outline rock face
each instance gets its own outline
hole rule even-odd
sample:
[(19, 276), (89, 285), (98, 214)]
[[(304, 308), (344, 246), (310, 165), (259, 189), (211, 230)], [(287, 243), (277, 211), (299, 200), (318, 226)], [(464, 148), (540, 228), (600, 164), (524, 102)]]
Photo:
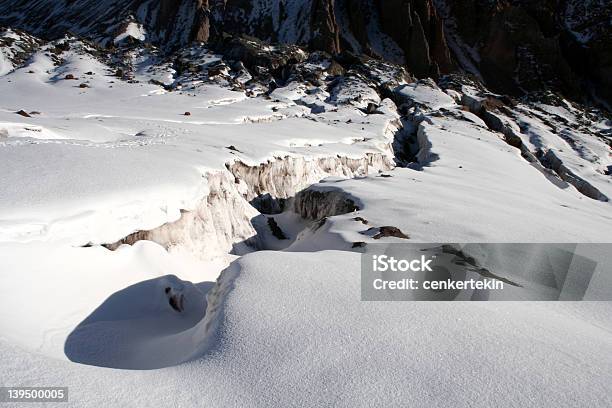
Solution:
[[(449, 72), (453, 67), (449, 50), (444, 37), (442, 21), (437, 12), (432, 0), (369, 0), (349, 1), (340, 1), (339, 11), (344, 15), (345, 25), (342, 29), (343, 39), (347, 42), (346, 47), (372, 55), (376, 55), (393, 62), (406, 64), (411, 72), (418, 76), (438, 76), (440, 72)], [(351, 42), (351, 36), (356, 40)]]
[(519, 95), (525, 92), (554, 88), (573, 98), (582, 98), (586, 88), (594, 89), (601, 99), (610, 101), (612, 96), (612, 31), (611, 27), (612, 5), (596, 0), (547, 0), (536, 2), (525, 0), (194, 0), (96, 0), (0, 0), (0, 25), (12, 25), (46, 37), (57, 38), (69, 32), (88, 37), (106, 46), (133, 21), (143, 26), (146, 41), (172, 48), (186, 45), (192, 41), (217, 42), (227, 34), (252, 36), (267, 42), (296, 44), (332, 54), (348, 51), (405, 65), (415, 77), (434, 77), (463, 69), (483, 79), (489, 87), (498, 92)]
[(556, 89), (573, 98), (580, 99), (587, 87), (609, 102), (612, 90), (612, 51), (609, 45), (612, 40), (612, 5), (590, 0), (548, 0), (535, 2), (524, 0), (448, 0), (444, 2), (445, 33), (453, 38), (453, 52), (457, 58), (471, 65), (492, 89), (501, 92), (518, 95), (522, 93), (547, 89)]

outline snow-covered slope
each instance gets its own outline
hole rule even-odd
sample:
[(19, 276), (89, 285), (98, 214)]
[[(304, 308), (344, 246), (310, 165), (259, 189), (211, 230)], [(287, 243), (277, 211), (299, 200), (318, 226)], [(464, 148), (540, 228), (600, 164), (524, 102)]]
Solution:
[(13, 30), (9, 28), (0, 29), (0, 76), (7, 74), (24, 63), (29, 57), (32, 52), (41, 45), (41, 41), (35, 37), (20, 30)]
[[(244, 93), (213, 86), (182, 92), (169, 93), (159, 86), (142, 83), (127, 83), (111, 76), (112, 70), (86, 52), (81, 53), (76, 43), (73, 49), (55, 57), (62, 60), (57, 67), (45, 48), (34, 55), (31, 63), (19, 69), (0, 85), (3, 96), (0, 128), (4, 134), (1, 153), (7, 169), (2, 176), (3, 189), (7, 192), (0, 205), (3, 214), (1, 241), (64, 240), (73, 244), (112, 243), (137, 230), (150, 229), (180, 218), (180, 210), (193, 210), (207, 194), (207, 174), (227, 171), (225, 165), (238, 161), (253, 166), (278, 157), (297, 156), (311, 160), (328, 157), (362, 158), (368, 154), (379, 155), (380, 166), (387, 168), (391, 165), (388, 128), (395, 119), (393, 115), (380, 115), (365, 122), (365, 115), (355, 108), (347, 108), (347, 116), (356, 123), (335, 123), (324, 118), (309, 120), (304, 118), (310, 111), (288, 100), (247, 99)], [(315, 174), (304, 174), (292, 187), (294, 192), (314, 181)], [(27, 118), (16, 114), (19, 109), (29, 113)], [(367, 173), (367, 166), (352, 171)], [(238, 190), (248, 187), (239, 184)]]
[[(173, 406), (200, 405), (255, 407), (333, 406), (356, 407), (409, 405), (414, 406), (491, 407), (543, 407), (608, 406), (611, 402), (608, 384), (611, 376), (610, 307), (608, 303), (504, 303), (363, 302), (359, 300), (359, 255), (346, 252), (325, 251), (317, 254), (261, 252), (244, 257), (223, 274), (233, 287), (224, 300), (223, 313), (216, 321), (216, 348), (205, 358), (181, 365), (153, 371), (112, 370), (75, 364), (29, 353), (4, 342), (0, 348), (3, 365), (11, 383), (60, 383), (70, 387), (70, 406), (132, 405), (136, 397), (139, 405)], [(96, 350), (99, 356), (111, 357), (116, 352), (108, 347)], [(122, 311), (123, 317), (137, 319), (129, 303)], [(77, 285), (69, 283), (65, 290), (70, 291)], [(118, 299), (108, 298), (108, 308)]]
[[(359, 253), (375, 242), (612, 242), (610, 122), (606, 114), (553, 96), (518, 101), (492, 93), (466, 78), (415, 81), (401, 67), (364, 57), (335, 58), (295, 47), (271, 46), (253, 40), (232, 42), (231, 59), (197, 44), (167, 56), (154, 47), (139, 47), (131, 38), (149, 35), (133, 25), (112, 51), (72, 37), (34, 46), (0, 78), (0, 355), (3, 384), (61, 384), (69, 386), (73, 406), (125, 405), (306, 406), (395, 406), (399, 402), (416, 406), (605, 406), (611, 403), (608, 390), (612, 341), (609, 303), (371, 303), (359, 301)], [(600, 270), (597, 282), (607, 285), (610, 279)], [(135, 386), (143, 390), (134, 403)]]
[[(313, 186), (309, 190), (345, 196), (356, 202), (359, 210), (329, 218), (323, 228), (307, 232), (292, 245), (292, 250), (303, 250), (308, 247), (347, 249), (360, 242), (376, 242), (366, 233), (372, 228), (388, 225), (397, 227), (412, 239), (424, 242), (468, 242), (476, 240), (487, 242), (612, 242), (612, 210), (608, 198), (612, 192), (612, 181), (608, 172), (611, 164), (609, 137), (597, 136), (598, 124), (580, 128), (572, 106), (568, 103), (562, 107), (540, 104), (533, 107), (518, 104), (505, 118), (509, 126), (515, 125), (518, 140), (523, 140), (523, 151), (509, 144), (503, 133), (490, 129), (484, 121), (474, 114), (467, 112), (442, 90), (427, 82), (422, 82), (398, 87), (399, 97), (412, 103), (412, 119), (417, 123), (414, 137), (418, 150), (412, 168), (397, 168), (385, 177), (377, 176), (348, 180), (331, 179)], [(554, 166), (544, 167), (553, 152), (567, 172)], [(296, 210), (300, 212), (310, 197), (303, 193), (296, 202)], [(320, 200), (319, 207), (326, 208), (325, 200)], [(368, 222), (355, 222), (356, 216)]]

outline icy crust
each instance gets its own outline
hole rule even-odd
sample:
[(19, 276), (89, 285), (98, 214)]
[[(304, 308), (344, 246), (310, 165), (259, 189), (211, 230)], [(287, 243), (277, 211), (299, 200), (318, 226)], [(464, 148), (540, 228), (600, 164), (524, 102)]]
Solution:
[(233, 177), (224, 172), (206, 174), (208, 190), (192, 210), (183, 210), (179, 219), (150, 230), (141, 230), (131, 234), (117, 242), (106, 246), (111, 249), (115, 249), (124, 244), (131, 245), (138, 241), (145, 240), (156, 242), (172, 252), (186, 253), (205, 261), (213, 261), (217, 259), (222, 259), (230, 252), (240, 253), (248, 250), (248, 244), (256, 234), (250, 220), (259, 214), (245, 199)]
[(388, 170), (394, 167), (390, 152), (384, 153), (365, 153), (363, 158), (355, 158), (338, 155), (331, 157), (324, 157), (313, 159), (309, 159), (302, 157), (289, 157), (279, 158), (257, 166), (248, 166), (241, 162), (237, 162), (229, 166), (229, 170), (239, 180), (245, 183), (247, 190), (246, 198), (250, 200), (256, 197), (268, 193), (274, 198), (291, 198), (298, 192), (312, 184), (326, 177), (332, 176), (350, 178), (365, 176), (372, 172), (376, 173), (383, 170)]
[(132, 244), (141, 240), (150, 240), (163, 246), (170, 251), (190, 254), (201, 260), (208, 261), (225, 258), (229, 252), (239, 254), (251, 251), (259, 246), (252, 220), (260, 214), (248, 203), (257, 197), (267, 195), (274, 199), (286, 199), (291, 198), (302, 189), (326, 177), (339, 176), (348, 178), (367, 175), (369, 171), (378, 171), (391, 169), (394, 165), (386, 154), (369, 154), (361, 160), (344, 157), (332, 157), (309, 160), (302, 157), (290, 157), (280, 158), (258, 166), (248, 166), (241, 162), (236, 162), (228, 166), (231, 174), (225, 172), (208, 173), (206, 177), (208, 189), (206, 196), (196, 204), (195, 209), (182, 211), (179, 219), (150, 230), (141, 230), (105, 247), (115, 249), (124, 244)]

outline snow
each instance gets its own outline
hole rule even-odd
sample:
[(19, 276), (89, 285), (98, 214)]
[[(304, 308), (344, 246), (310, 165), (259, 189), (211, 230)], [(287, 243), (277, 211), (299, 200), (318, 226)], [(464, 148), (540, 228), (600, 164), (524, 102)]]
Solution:
[[(612, 375), (611, 302), (475, 302), (361, 302), (360, 297), (360, 253), (353, 243), (373, 244), (372, 229), (393, 225), (409, 236), (409, 242), (612, 242), (612, 203), (592, 199), (525, 158), (477, 115), (463, 111), (461, 93), (445, 93), (429, 80), (400, 85), (394, 90), (407, 111), (404, 129), (393, 101), (381, 98), (365, 78), (353, 76), (334, 83), (331, 90), (295, 83), (254, 98), (220, 84), (195, 80), (173, 91), (147, 82), (152, 79), (177, 86), (177, 73), (153, 52), (133, 53), (134, 81), (123, 81), (85, 45), (71, 39), (71, 48), (55, 60), (44, 46), (21, 67), (0, 78), (0, 351), (3, 384), (54, 384), (70, 387), (70, 406), (340, 406), (472, 406), (611, 406), (608, 382)], [(599, 134), (610, 126), (603, 122), (569, 126), (582, 114), (570, 106), (521, 105), (499, 120), (518, 135), (529, 149), (552, 147), (568, 167), (606, 193), (610, 188), (602, 171), (610, 166), (609, 152)], [(401, 131), (416, 139), (416, 161), (405, 168), (393, 168), (391, 143)], [(321, 220), (303, 219), (298, 213), (302, 188), (323, 193), (313, 204), (328, 216)], [(248, 201), (266, 193), (288, 202), (282, 214), (260, 214)], [(204, 63), (218, 63), (218, 56), (193, 49), (193, 57)], [(267, 219), (273, 217), (288, 239), (274, 238)], [(594, 282), (609, 288), (610, 277), (601, 265)], [(357, 208), (346, 214), (334, 213), (348, 197)], [(362, 112), (370, 102), (377, 105), (375, 115)], [(377, 243), (398, 243), (406, 240), (386, 237)], [(269, 3), (258, 1), (256, 11), (268, 10)], [(589, 299), (597, 299), (597, 288), (588, 291)], [(16, 111), (39, 112), (26, 118)], [(512, 272), (506, 257), (503, 272)], [(553, 133), (551, 122), (563, 130)]]
[[(202, 359), (169, 368), (147, 371), (121, 371), (73, 364), (34, 354), (28, 354), (13, 345), (1, 342), (0, 352), (11, 383), (56, 383), (59, 377), (70, 390), (70, 406), (124, 405), (133, 403), (137, 388), (139, 405), (175, 406), (193, 404), (228, 406), (348, 406), (393, 406), (399, 401), (411, 406), (605, 406), (612, 403), (608, 389), (612, 351), (610, 340), (610, 303), (499, 303), (361, 302), (359, 298), (359, 254), (345, 252), (325, 251), (315, 255), (306, 253), (259, 252), (240, 258), (224, 276), (234, 287), (226, 296), (218, 323), (215, 351)], [(55, 303), (49, 303), (49, 310), (56, 310)]]
[(22, 32), (17, 32), (9, 28), (0, 28), (0, 77), (5, 75), (14, 70), (15, 66), (19, 64), (24, 54), (27, 54), (30, 49), (36, 47), (38, 40), (35, 38)]
[[(478, 240), (485, 242), (549, 242), (552, 238), (556, 242), (612, 242), (612, 219), (609, 203), (601, 203), (585, 197), (572, 187), (562, 189), (550, 182), (547, 178), (520, 156), (519, 151), (504, 143), (498, 135), (470, 122), (444, 118), (431, 118), (421, 123), (419, 133), (425, 141), (431, 144), (429, 154), (421, 157), (427, 162), (438, 157), (420, 171), (409, 169), (395, 169), (389, 178), (373, 176), (351, 180), (334, 180), (318, 184), (310, 188), (325, 191), (339, 191), (358, 201), (361, 211), (328, 219), (329, 229), (341, 236), (332, 248), (347, 249), (354, 242), (375, 242), (360, 233), (371, 226), (392, 225), (399, 228), (417, 242), (471, 242)], [(318, 235), (314, 238), (304, 238), (305, 244), (295, 243), (297, 251), (316, 243), (323, 238)], [(357, 215), (371, 222), (368, 227), (352, 220)], [(321, 246), (330, 245), (326, 240)]]
[(343, 78), (331, 92), (331, 101), (340, 104), (353, 104), (358, 107), (362, 108), (366, 108), (369, 103), (380, 104), (380, 96), (371, 88), (367, 85), (365, 81), (357, 77), (349, 77), (347, 78)]
[(435, 110), (446, 107), (451, 107), (456, 105), (454, 99), (450, 96), (442, 92), (433, 84), (426, 82), (416, 82), (409, 84), (401, 85), (396, 91), (400, 97), (412, 102), (415, 104), (425, 105), (429, 108)]
[[(170, 257), (162, 247), (149, 241), (142, 241), (132, 246), (125, 246), (114, 252), (101, 247), (81, 248), (47, 244), (4, 244), (0, 246), (3, 262), (3, 272), (0, 276), (3, 288), (23, 288), (23, 290), (2, 290), (4, 308), (1, 313), (3, 339), (54, 358), (65, 359), (64, 344), (70, 332), (115, 291), (140, 282), (168, 275), (170, 271), (180, 271), (182, 276), (205, 280), (207, 276), (197, 264), (191, 264), (178, 257)], [(133, 320), (141, 319), (161, 328), (160, 333), (167, 328), (172, 330), (172, 323), (186, 322), (188, 318), (177, 313), (163, 313), (163, 301), (159, 296), (152, 298), (150, 294), (163, 295), (163, 289), (156, 290), (141, 284), (141, 289), (150, 291), (140, 298), (135, 292), (124, 294), (128, 298), (117, 296), (119, 301), (131, 303), (114, 305), (115, 309), (101, 310), (89, 319), (110, 320), (118, 313), (117, 320), (126, 320), (129, 308), (135, 312), (129, 317)], [(180, 287), (181, 283), (172, 278), (164, 278), (160, 285)], [(132, 335), (126, 337), (141, 346), (146, 346), (144, 339), (140, 342)], [(24, 293), (36, 297), (36, 302), (24, 301)], [(194, 309), (197, 304), (189, 298), (184, 303)], [(15, 313), (10, 304), (20, 304), (19, 313)], [(216, 273), (208, 272), (208, 279), (216, 280)], [(189, 312), (196, 317), (202, 308)], [(148, 304), (138, 304), (137, 298)], [(148, 360), (156, 353), (151, 350)], [(190, 292), (187, 296), (197, 296)], [(100, 333), (106, 328), (100, 327)]]
[[(388, 154), (388, 135), (384, 132), (390, 117), (360, 125), (363, 114), (354, 108), (346, 114), (356, 122), (351, 124), (300, 119), (306, 112), (297, 109), (292, 99), (277, 103), (257, 98), (248, 98), (242, 93), (215, 86), (207, 86), (188, 92), (159, 93), (159, 86), (140, 83), (130, 84), (108, 76), (109, 69), (97, 60), (75, 48), (63, 54), (65, 63), (55, 68), (43, 51), (37, 53), (30, 64), (10, 74), (11, 82), (3, 81), (0, 86), (3, 97), (0, 115), (0, 128), (7, 137), (0, 142), (0, 161), (5, 167), (0, 179), (3, 191), (10, 192), (0, 197), (0, 241), (61, 241), (76, 245), (114, 242), (136, 230), (148, 230), (179, 218), (181, 210), (192, 210), (207, 193), (206, 173), (225, 170), (225, 164), (237, 160), (254, 166), (274, 157), (295, 156), (314, 158), (343, 154), (349, 157), (362, 157), (367, 151)], [(13, 113), (20, 109), (42, 112), (29, 119)], [(368, 135), (368, 142), (356, 140), (358, 134)], [(63, 79), (68, 73), (78, 77), (78, 81)], [(85, 80), (90, 87), (82, 90), (77, 85)], [(327, 135), (318, 142), (312, 135)], [(229, 150), (227, 146), (235, 146), (238, 151)], [(310, 144), (295, 141), (312, 140)]]
[(540, 149), (553, 151), (573, 173), (588, 181), (608, 197), (612, 197), (612, 181), (605, 173), (608, 167), (612, 165), (612, 155), (607, 141), (602, 138), (593, 137), (591, 128), (572, 128), (578, 121), (570, 106), (562, 107), (543, 105), (539, 105), (537, 109), (524, 107), (517, 116), (517, 122), (523, 128), (522, 137), (523, 141), (534, 150)]
[(2, 76), (13, 70), (14, 68), (12, 64), (4, 54), (1, 50), (0, 52), (0, 76)]
[(143, 42), (146, 38), (146, 32), (144, 28), (141, 24), (134, 22), (129, 22), (126, 27), (124, 32), (115, 37), (114, 42), (116, 44), (120, 43), (129, 37)]

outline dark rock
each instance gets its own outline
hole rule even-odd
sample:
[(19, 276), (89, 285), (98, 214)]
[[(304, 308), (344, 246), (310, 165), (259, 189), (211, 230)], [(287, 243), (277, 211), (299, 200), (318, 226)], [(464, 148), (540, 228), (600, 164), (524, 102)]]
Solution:
[(477, 273), (486, 278), (496, 279), (516, 287), (523, 287), (523, 286), (508, 279), (495, 274), (485, 268), (481, 267), (474, 257), (468, 255), (458, 248), (451, 244), (446, 244), (441, 247), (443, 253), (454, 255), (455, 257), (452, 261), (454, 264), (465, 267), (467, 269)]
[(89, 88), (89, 85), (85, 83), (81, 83), (79, 86), (79, 88)]
[(546, 89), (552, 87), (563, 90), (567, 95), (578, 96), (581, 80), (572, 69), (573, 60), (580, 60), (583, 65), (585, 60), (567, 55), (567, 36), (563, 34), (568, 29), (561, 21), (566, 17), (564, 7), (552, 1), (532, 2), (516, 2), (496, 1), (487, 3), (477, 0), (449, 0), (450, 15), (455, 19), (458, 33), (467, 45), (473, 47), (479, 55), (478, 67), (488, 86), (498, 91), (515, 95), (521, 95), (523, 91), (532, 91)]
[(402, 232), (399, 228), (391, 226), (383, 226), (378, 228), (378, 233), (373, 236), (373, 239), (380, 239), (384, 237), (393, 237), (405, 239), (409, 239), (409, 236), (408, 236)]
[[(264, 43), (286, 43), (294, 41), (312, 51), (321, 50), (337, 56), (349, 52), (405, 65), (417, 77), (434, 76), (454, 71), (461, 65), (466, 70), (482, 74), (485, 84), (495, 92), (517, 96), (527, 92), (555, 89), (570, 97), (592, 100), (591, 90), (610, 104), (612, 97), (612, 33), (610, 27), (612, 8), (607, 1), (559, 0), (528, 1), (524, 0), (315, 0), (299, 2), (267, 1), (256, 7), (250, 0), (162, 0), (152, 3), (145, 0), (103, 2), (91, 0), (69, 1), (57, 8), (52, 0), (0, 0), (0, 24), (27, 28), (46, 38), (60, 38), (70, 31), (112, 46), (113, 30), (136, 15), (155, 44), (171, 51), (196, 41), (207, 42), (230, 59), (244, 61), (250, 71), (259, 65), (258, 75), (286, 79), (291, 70), (285, 67), (297, 56), (283, 46), (249, 50), (250, 45), (242, 44), (237, 51), (235, 44), (228, 43), (226, 36), (257, 38)], [(342, 75), (348, 64), (339, 57), (333, 61), (328, 71), (332, 75)], [(456, 38), (471, 51), (466, 53), (454, 46), (452, 56), (446, 38)], [(69, 41), (58, 41), (54, 48), (60, 53), (71, 46)]]
[(31, 115), (27, 113), (27, 112), (23, 110), (20, 110), (16, 112), (16, 114), (26, 117), (31, 117)]
[(334, 59), (330, 61), (330, 65), (327, 69), (328, 74), (332, 76), (338, 76), (343, 75), (345, 74), (345, 70), (341, 64), (339, 63)]
[(288, 239), (287, 237), (278, 225), (274, 218), (272, 217), (268, 217), (267, 219), (267, 223), (272, 233), (276, 238), (280, 240), (284, 240)]
[(336, 15), (334, 9), (334, 0), (315, 0), (312, 2), (311, 17), (311, 31), (313, 34), (309, 44), (310, 48), (314, 50), (322, 50), (334, 54), (340, 52), (339, 28), (336, 19)]
[(179, 293), (172, 293), (171, 289), (170, 291), (169, 289), (171, 288), (166, 288), (165, 292), (169, 297), (168, 296), (169, 305), (176, 311), (180, 313), (184, 311), (184, 295)]
[(302, 218), (312, 220), (320, 220), (329, 216), (351, 213), (360, 209), (353, 200), (339, 192), (331, 191), (320, 191), (313, 189), (306, 189), (297, 193), (294, 200), (294, 211), (299, 214)]
[(184, 116), (191, 116), (191, 112), (187, 111), (185, 113), (184, 111)]
[(68, 74), (65, 76), (65, 80), (76, 80), (77, 78), (72, 74)]
[(373, 114), (378, 113), (377, 108), (378, 110), (378, 106), (374, 103), (369, 102), (365, 110), (365, 113), (368, 114)]
[(224, 34), (213, 43), (213, 48), (224, 55), (229, 60), (241, 61), (245, 68), (261, 82), (267, 82), (272, 81), (274, 77), (285, 79), (289, 76), (288, 66), (302, 62), (308, 58), (308, 54), (304, 50), (297, 46), (285, 44), (286, 45), (271, 46), (265, 42), (255, 38), (246, 36), (236, 36)]
[(272, 197), (269, 193), (265, 193), (258, 196), (251, 200), (250, 204), (255, 208), (262, 214), (279, 214), (283, 212), (287, 203), (287, 199), (281, 198)]
[(368, 224), (368, 221), (365, 219), (361, 217), (356, 217), (351, 220), (356, 221), (357, 221), (362, 223), (366, 225)]
[(366, 243), (364, 242), (353, 242), (352, 246), (350, 247), (353, 248), (361, 248), (366, 246)]
[(158, 80), (154, 79), (150, 79), (149, 82), (151, 84), (156, 85), (161, 87), (165, 90), (168, 91), (172, 91), (172, 87), (171, 85), (167, 85), (164, 83)]
[(221, 75), (227, 70), (230, 68), (223, 62), (219, 61), (220, 62), (213, 63), (206, 66), (205, 70), (207, 74), (209, 77), (213, 77)]

